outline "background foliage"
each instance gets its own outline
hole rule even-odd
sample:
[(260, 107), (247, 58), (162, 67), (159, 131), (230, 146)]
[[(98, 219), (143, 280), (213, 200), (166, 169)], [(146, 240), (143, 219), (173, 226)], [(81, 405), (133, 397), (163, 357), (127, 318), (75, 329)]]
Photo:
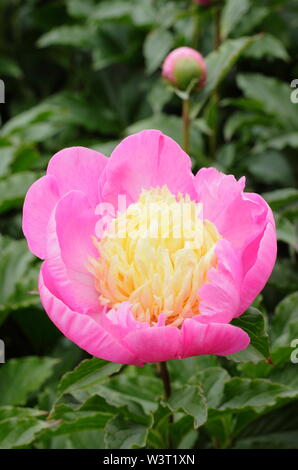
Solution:
[[(0, 246), (0, 336), (5, 341), (7, 363), (0, 366), (0, 448), (32, 447), (37, 448), (164, 448), (221, 447), (244, 448), (298, 448), (298, 366), (290, 361), (292, 340), (298, 337), (298, 191), (297, 187), (298, 105), (291, 102), (291, 81), (297, 77), (298, 2), (293, 0), (221, 0), (224, 5), (221, 22), (223, 44), (215, 53), (213, 9), (200, 7), (189, 0), (83, 0), (1, 0), (0, 75), (6, 85), (6, 103), (1, 105), (0, 154)], [(166, 54), (173, 48), (182, 45), (197, 47), (207, 58), (209, 76), (205, 90), (193, 98), (191, 143), (190, 150), (194, 168), (213, 165), (225, 172), (247, 177), (247, 189), (262, 193), (275, 212), (279, 243), (278, 261), (267, 287), (237, 324), (249, 332), (252, 342), (248, 350), (228, 358), (200, 357), (169, 363), (174, 392), (169, 401), (165, 400), (160, 379), (153, 364), (140, 369), (120, 366), (89, 357), (61, 335), (43, 313), (35, 288), (39, 264), (28, 251), (21, 229), (21, 209), (25, 193), (31, 183), (43, 173), (51, 154), (66, 146), (85, 145), (108, 154), (125, 135), (147, 128), (158, 128), (181, 143), (180, 100), (161, 81), (159, 68)], [(172, 411), (176, 417), (170, 426), (168, 416)]]

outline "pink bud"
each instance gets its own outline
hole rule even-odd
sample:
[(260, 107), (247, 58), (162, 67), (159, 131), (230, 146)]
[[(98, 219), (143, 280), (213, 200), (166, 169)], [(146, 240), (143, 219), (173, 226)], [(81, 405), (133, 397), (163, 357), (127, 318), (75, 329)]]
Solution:
[(201, 54), (192, 48), (186, 47), (180, 47), (170, 52), (163, 63), (162, 70), (162, 75), (164, 79), (180, 90), (186, 90), (193, 80), (197, 79), (198, 83), (195, 89), (200, 89), (204, 87), (206, 80), (207, 73), (206, 64)]
[(192, 0), (196, 3), (198, 3), (198, 4), (207, 6), (208, 5), (211, 3), (211, 0)]

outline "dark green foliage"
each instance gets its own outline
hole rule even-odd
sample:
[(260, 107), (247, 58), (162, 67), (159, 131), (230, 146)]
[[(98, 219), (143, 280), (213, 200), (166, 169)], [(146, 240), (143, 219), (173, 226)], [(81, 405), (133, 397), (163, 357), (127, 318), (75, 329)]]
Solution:
[[(0, 78), (5, 82), (5, 104), (0, 104), (1, 121), (0, 136), (0, 337), (5, 341), (7, 363), (0, 366), (0, 448), (168, 448), (218, 447), (227, 448), (298, 448), (298, 365), (290, 360), (295, 358), (293, 341), (298, 338), (298, 188), (298, 107), (291, 81), (297, 77), (298, 0), (221, 0), (224, 5), (221, 22), (222, 44), (215, 52), (213, 9), (199, 7), (189, 0), (3, 0), (0, 5)], [(124, 136), (146, 128), (158, 128), (182, 144), (181, 102), (160, 78), (160, 65), (170, 49), (184, 45), (195, 47), (207, 58), (208, 78), (205, 89), (193, 97), (191, 105), (192, 122), (190, 148), (194, 171), (203, 166), (215, 166), (224, 172), (247, 177), (247, 189), (262, 194), (275, 213), (279, 245), (278, 261), (266, 288), (249, 310), (233, 323), (250, 333), (251, 344), (247, 350), (227, 358), (199, 357), (168, 363), (173, 389), (170, 400), (166, 400), (154, 364), (143, 368), (123, 367), (92, 358), (61, 336), (42, 311), (37, 291), (38, 262), (28, 251), (21, 229), (21, 208), (26, 190), (44, 171), (51, 155), (65, 146), (85, 145), (108, 155)]]

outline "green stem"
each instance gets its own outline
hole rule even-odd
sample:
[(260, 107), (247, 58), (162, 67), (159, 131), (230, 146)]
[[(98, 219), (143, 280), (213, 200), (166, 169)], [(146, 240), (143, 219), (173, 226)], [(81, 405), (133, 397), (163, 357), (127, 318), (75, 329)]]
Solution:
[[(221, 25), (221, 10), (220, 5), (216, 5), (214, 9), (214, 20), (215, 34), (214, 49), (217, 50), (220, 48), (222, 42)], [(209, 145), (211, 158), (214, 159), (216, 155), (218, 136), (217, 121), (214, 126), (213, 132), (210, 137)], [(211, 98), (211, 105), (218, 109), (218, 105), (220, 98), (219, 91), (217, 87), (214, 91)]]
[(217, 50), (220, 46), (222, 42), (221, 27), (221, 11), (220, 6), (216, 6), (214, 11), (215, 25), (215, 49)]
[(160, 376), (162, 380), (165, 394), (165, 396), (167, 400), (170, 398), (171, 394), (171, 385), (170, 378), (166, 362), (160, 362)]
[(201, 34), (201, 19), (200, 14), (196, 11), (193, 16), (193, 24), (192, 43), (192, 47), (195, 49), (197, 49)]
[(190, 107), (189, 98), (185, 98), (187, 99), (183, 99), (182, 111), (183, 131), (183, 146), (186, 153), (190, 152), (189, 151), (189, 144), (190, 124)]
[[(171, 385), (170, 376), (168, 371), (167, 364), (166, 362), (160, 362), (159, 365), (159, 374), (163, 384), (165, 396), (167, 400), (170, 398), (171, 394)], [(173, 444), (171, 432), (171, 426), (173, 423), (173, 414), (171, 413), (169, 417), (168, 441), (168, 442), (170, 450), (171, 449), (173, 448)]]

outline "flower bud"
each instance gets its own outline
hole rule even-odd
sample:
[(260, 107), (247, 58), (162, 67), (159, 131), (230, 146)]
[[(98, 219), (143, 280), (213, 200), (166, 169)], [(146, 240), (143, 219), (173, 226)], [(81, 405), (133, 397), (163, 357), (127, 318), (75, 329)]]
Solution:
[(211, 2), (211, 0), (193, 0), (194, 2), (199, 4), (202, 5), (206, 6), (210, 4)]
[(190, 86), (193, 81), (197, 80), (195, 87), (197, 89), (203, 88), (205, 84), (207, 75), (206, 64), (201, 54), (192, 48), (186, 47), (181, 47), (172, 51), (166, 58), (162, 67), (162, 77), (173, 86), (184, 91)]

